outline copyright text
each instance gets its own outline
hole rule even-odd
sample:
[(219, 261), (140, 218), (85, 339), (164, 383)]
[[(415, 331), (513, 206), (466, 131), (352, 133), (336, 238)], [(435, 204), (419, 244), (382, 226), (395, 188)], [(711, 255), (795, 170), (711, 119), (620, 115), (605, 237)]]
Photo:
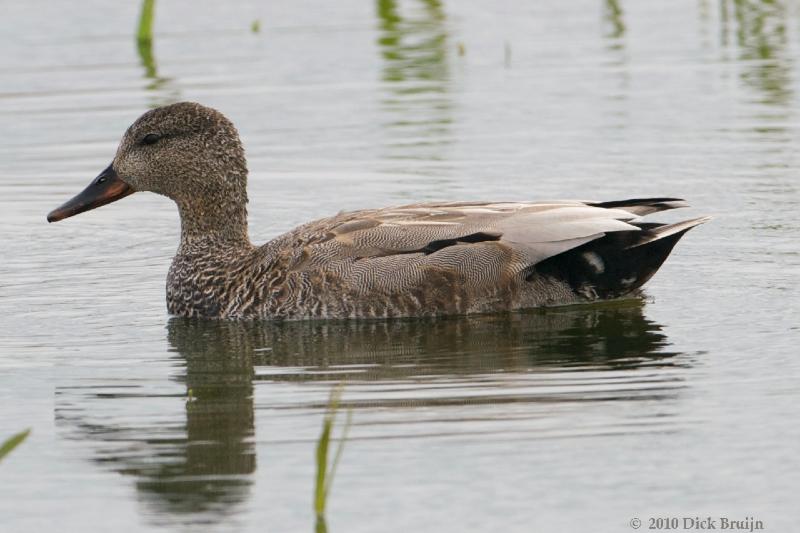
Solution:
[(715, 517), (708, 516), (704, 517), (695, 516), (693, 517), (649, 517), (643, 520), (636, 517), (632, 518), (629, 522), (630, 527), (634, 529), (662, 530), (705, 531), (713, 530), (726, 531), (743, 531), (752, 532), (765, 530), (763, 521), (749, 516), (743, 518)]

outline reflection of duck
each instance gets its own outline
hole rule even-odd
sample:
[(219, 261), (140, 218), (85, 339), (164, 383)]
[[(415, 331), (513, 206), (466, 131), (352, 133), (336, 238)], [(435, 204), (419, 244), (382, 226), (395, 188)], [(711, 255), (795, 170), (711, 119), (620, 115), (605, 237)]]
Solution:
[[(398, 381), (407, 379), (422, 391), (412, 402), (421, 406), (463, 402), (462, 390), (426, 395), (424, 381), (479, 375), (484, 383), (488, 374), (561, 371), (565, 368), (622, 371), (643, 365), (670, 365), (673, 355), (661, 327), (642, 315), (643, 304), (639, 299), (497, 316), (480, 316), (388, 321), (270, 322), (222, 321), (173, 317), (167, 325), (169, 343), (186, 369), (180, 378), (192, 400), (186, 403), (185, 420), (173, 421), (154, 413), (152, 420), (142, 416), (155, 403), (163, 401), (162, 392), (135, 397), (136, 415), (129, 424), (87, 424), (105, 410), (120, 419), (120, 404), (132, 399), (129, 387), (109, 394), (110, 385), (102, 385), (102, 393), (89, 393), (85, 416), (78, 413), (83, 402), (65, 399), (66, 394), (85, 394), (92, 389), (61, 390), (58, 396), (64, 408), (55, 410), (59, 426), (73, 429), (79, 439), (93, 448), (97, 463), (135, 479), (140, 498), (149, 508), (147, 514), (159, 520), (211, 523), (229, 514), (251, 496), (252, 474), (255, 470), (253, 379), (269, 381), (350, 381), (349, 390), (355, 390), (359, 381), (370, 383), (369, 392), (362, 400), (348, 399), (348, 407), (391, 406)], [(510, 397), (515, 401), (570, 401), (570, 396), (537, 394), (535, 388), (523, 395)], [(470, 399), (470, 403), (492, 403), (497, 395), (488, 394)], [(308, 407), (308, 396), (297, 400)], [(388, 396), (376, 385), (386, 385)], [(612, 372), (616, 383), (621, 377), (618, 372)], [(648, 398), (653, 398), (654, 389), (651, 385)]]
[[(198, 331), (190, 327), (171, 327), (169, 331), (169, 342), (177, 348), (186, 366), (185, 376), (179, 378), (186, 383), (187, 395), (185, 422), (172, 422), (162, 417), (132, 426), (86, 423), (82, 417), (77, 417), (74, 409), (56, 410), (56, 416), (60, 423), (77, 428), (81, 440), (101, 443), (96, 452), (97, 462), (123, 474), (135, 477), (140, 500), (150, 508), (147, 514), (155, 517), (185, 515), (190, 523), (206, 523), (216, 521), (231, 512), (249, 497), (252, 481), (249, 475), (255, 471), (256, 461), (252, 440), (254, 432), (252, 394), (253, 359), (251, 350), (236, 349), (236, 339), (209, 331)], [(120, 400), (131, 394), (124, 388), (121, 394), (99, 394), (92, 398), (106, 402)], [(160, 401), (160, 395), (138, 397), (145, 406), (148, 400)]]
[[(180, 347), (180, 353), (186, 364), (185, 380), (189, 397), (186, 408), (186, 438), (172, 443), (154, 443), (153, 450), (162, 461), (156, 468), (143, 468), (138, 472), (125, 469), (126, 474), (135, 473), (139, 479), (137, 486), (144, 500), (171, 513), (200, 513), (223, 514), (235, 504), (244, 501), (249, 495), (252, 482), (248, 476), (254, 472), (256, 467), (255, 452), (251, 441), (254, 432), (253, 423), (252, 382), (253, 365), (252, 358), (246, 350), (232, 350), (231, 338), (199, 334), (191, 330), (170, 328), (169, 337), (171, 345)], [(219, 357), (223, 349), (226, 356)], [(169, 452), (163, 448), (172, 448)]]
[(220, 362), (226, 359), (251, 360), (256, 366), (293, 368), (298, 371), (271, 373), (264, 379), (279, 381), (339, 380), (343, 379), (372, 380), (393, 379), (423, 375), (454, 375), (522, 371), (538, 367), (589, 366), (593, 368), (624, 368), (637, 366), (643, 362), (669, 358), (674, 354), (664, 351), (668, 344), (660, 327), (643, 316), (640, 300), (625, 300), (588, 307), (579, 306), (506, 315), (492, 315), (387, 321), (232, 322), (174, 318), (169, 323), (171, 344), (183, 355), (214, 338), (212, 349)]
[(114, 161), (86, 190), (50, 214), (47, 219), (54, 222), (113, 201), (137, 191), (152, 191), (168, 196), (179, 205), (182, 231), (181, 243), (166, 282), (168, 309), (175, 315), (232, 318), (379, 318), (483, 313), (614, 298), (634, 291), (653, 275), (685, 232), (707, 219), (695, 219), (672, 224), (642, 223), (637, 217), (686, 205), (673, 198), (656, 198), (597, 203), (574, 201), (530, 202), (473, 202), (426, 204), (349, 212), (305, 224), (257, 248), (250, 243), (247, 227), (246, 161), (239, 137), (232, 123), (217, 111), (192, 103), (180, 103), (146, 112), (125, 134)]

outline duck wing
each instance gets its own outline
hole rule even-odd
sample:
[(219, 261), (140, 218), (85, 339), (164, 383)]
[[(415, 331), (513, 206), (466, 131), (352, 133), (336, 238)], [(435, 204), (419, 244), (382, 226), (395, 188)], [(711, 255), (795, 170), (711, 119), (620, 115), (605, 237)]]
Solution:
[(455, 246), (479, 246), (492, 243), (497, 252), (513, 263), (513, 270), (519, 271), (613, 232), (640, 232), (640, 227), (630, 223), (641, 215), (687, 205), (680, 200), (672, 198), (654, 198), (599, 203), (579, 201), (422, 203), (381, 209), (344, 213), (303, 226), (293, 232), (294, 249), (303, 248), (293, 265), (293, 270), (323, 267), (342, 260), (354, 261), (414, 254), (430, 256)]

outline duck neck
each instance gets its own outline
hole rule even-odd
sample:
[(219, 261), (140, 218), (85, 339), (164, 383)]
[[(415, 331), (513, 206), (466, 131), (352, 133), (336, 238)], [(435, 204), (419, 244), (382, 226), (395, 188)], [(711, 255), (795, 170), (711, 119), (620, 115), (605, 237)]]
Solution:
[(194, 198), (178, 202), (181, 222), (181, 241), (179, 253), (188, 253), (198, 249), (215, 248), (221, 247), (246, 249), (252, 247), (248, 234), (247, 211), (246, 206), (247, 200), (245, 194), (244, 198), (234, 199), (226, 203), (209, 205)]

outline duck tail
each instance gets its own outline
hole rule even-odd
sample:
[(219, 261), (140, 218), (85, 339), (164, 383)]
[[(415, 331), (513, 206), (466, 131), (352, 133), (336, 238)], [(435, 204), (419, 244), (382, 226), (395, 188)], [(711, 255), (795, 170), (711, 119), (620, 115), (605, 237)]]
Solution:
[(690, 229), (711, 220), (711, 216), (705, 216), (670, 224), (653, 224), (648, 228), (648, 224), (639, 223), (634, 225), (643, 229), (643, 231), (637, 233), (638, 239), (632, 244), (627, 248), (633, 248), (645, 245), (677, 234), (678, 238), (673, 241), (675, 242)]
[(611, 232), (600, 238), (536, 264), (535, 269), (538, 274), (551, 276), (568, 283), (575, 292), (591, 299), (601, 298), (605, 299), (623, 296), (637, 290), (654, 275), (669, 255), (675, 245), (686, 232), (698, 225), (708, 221), (711, 217), (702, 217), (670, 224), (631, 222), (640, 231), (629, 231)]

